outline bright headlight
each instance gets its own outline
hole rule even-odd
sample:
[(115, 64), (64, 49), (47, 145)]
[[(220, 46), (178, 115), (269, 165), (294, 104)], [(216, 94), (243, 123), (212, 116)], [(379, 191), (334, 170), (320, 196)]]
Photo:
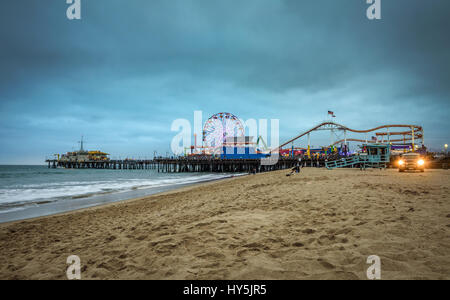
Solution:
[(403, 160), (399, 160), (398, 163), (400, 166), (404, 165), (404, 161)]
[(421, 159), (419, 160), (418, 161), (418, 165), (420, 166), (424, 165), (425, 161)]

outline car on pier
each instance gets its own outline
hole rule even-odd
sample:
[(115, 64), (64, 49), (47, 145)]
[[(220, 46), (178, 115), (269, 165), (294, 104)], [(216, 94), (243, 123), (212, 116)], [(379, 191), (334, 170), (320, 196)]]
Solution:
[(403, 172), (407, 170), (417, 170), (421, 172), (425, 172), (425, 166), (426, 162), (425, 160), (420, 154), (416, 153), (408, 153), (401, 155), (401, 156), (397, 163), (399, 170), (399, 172)]

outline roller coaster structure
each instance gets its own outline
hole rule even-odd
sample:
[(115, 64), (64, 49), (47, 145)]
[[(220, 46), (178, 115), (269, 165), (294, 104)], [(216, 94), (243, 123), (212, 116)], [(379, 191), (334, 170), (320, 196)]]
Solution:
[[(284, 143), (270, 152), (276, 152), (281, 150), (286, 146), (306, 136), (308, 137), (308, 150), (310, 147), (310, 133), (312, 132), (321, 130), (340, 131), (344, 131), (344, 139), (330, 142), (331, 146), (349, 142), (374, 143), (390, 143), (395, 145), (395, 143), (406, 144), (411, 144), (413, 150), (418, 143), (424, 144), (424, 132), (422, 126), (414, 125), (384, 125), (365, 130), (359, 130), (351, 129), (343, 125), (330, 121), (326, 121), (306, 131)], [(365, 139), (347, 138), (347, 132), (366, 134)], [(371, 133), (375, 134), (376, 139), (367, 139), (367, 133)], [(404, 131), (392, 131), (393, 128), (398, 128), (409, 129)], [(380, 131), (385, 129), (387, 131)], [(401, 136), (404, 138), (399, 138)]]

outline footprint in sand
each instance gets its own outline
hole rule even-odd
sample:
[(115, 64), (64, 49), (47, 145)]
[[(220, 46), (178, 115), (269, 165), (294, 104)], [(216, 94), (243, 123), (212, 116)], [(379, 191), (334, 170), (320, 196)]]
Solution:
[(332, 264), (326, 261), (325, 260), (319, 259), (319, 263), (324, 267), (327, 269), (332, 270), (330, 269), (335, 269), (335, 266)]
[(199, 258), (206, 259), (222, 259), (226, 256), (218, 251), (208, 251), (210, 252), (200, 253), (196, 254), (195, 256)]

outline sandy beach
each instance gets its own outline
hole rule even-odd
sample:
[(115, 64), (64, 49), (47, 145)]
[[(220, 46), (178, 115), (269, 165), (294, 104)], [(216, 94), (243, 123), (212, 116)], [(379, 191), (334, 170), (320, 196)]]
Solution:
[(286, 177), (287, 170), (229, 179), (197, 185), (161, 194), (58, 215), (0, 225), (0, 279), (66, 279), (66, 260), (69, 255), (78, 255), (81, 260), (83, 279), (366, 279), (367, 257), (375, 254), (381, 258), (381, 279), (450, 279), (450, 172), (443, 170), (428, 170), (424, 173), (400, 173), (396, 170), (332, 170), (306, 168), (298, 175)]

